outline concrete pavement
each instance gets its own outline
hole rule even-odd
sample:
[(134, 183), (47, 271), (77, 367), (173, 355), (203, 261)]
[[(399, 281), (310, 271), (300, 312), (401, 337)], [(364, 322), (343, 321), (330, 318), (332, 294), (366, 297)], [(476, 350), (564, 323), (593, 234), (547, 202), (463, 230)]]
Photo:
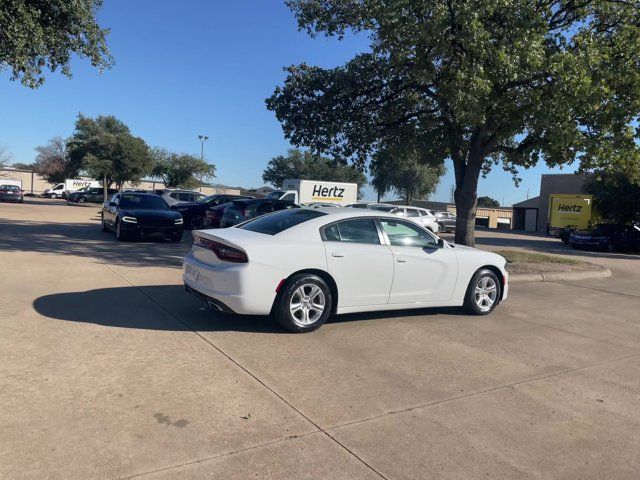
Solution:
[[(469, 317), (448, 309), (343, 316), (310, 335), (283, 334), (268, 318), (236, 317), (213, 312), (184, 292), (180, 284), (180, 257), (189, 249), (189, 235), (181, 245), (154, 242), (123, 244), (100, 232), (95, 209), (37, 200), (20, 205), (0, 204), (0, 291), (4, 292), (0, 310), (0, 478), (226, 478), (391, 478), (639, 478), (640, 406), (640, 269), (638, 255), (596, 257), (614, 272), (611, 279), (512, 285), (510, 300), (488, 317)], [(527, 239), (516, 238), (519, 248)]]

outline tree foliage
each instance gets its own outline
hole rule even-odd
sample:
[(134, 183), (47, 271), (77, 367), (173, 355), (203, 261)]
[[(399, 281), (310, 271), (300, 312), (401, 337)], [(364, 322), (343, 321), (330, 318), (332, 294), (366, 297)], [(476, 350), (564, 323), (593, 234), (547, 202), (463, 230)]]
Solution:
[(0, 169), (4, 168), (8, 163), (11, 160), (12, 156), (8, 149), (0, 144)]
[(619, 171), (599, 171), (590, 175), (585, 185), (585, 190), (594, 196), (594, 206), (599, 213), (604, 219), (620, 223), (628, 223), (634, 221), (640, 221), (640, 182), (625, 172)]
[(477, 206), (480, 207), (492, 208), (500, 206), (500, 202), (488, 196), (482, 196), (477, 199)]
[(423, 159), (421, 150), (414, 147), (409, 147), (405, 145), (401, 146), (391, 147), (386, 146), (377, 151), (371, 163), (372, 185), (381, 198), (387, 192), (392, 190), (404, 199), (409, 206), (414, 199), (422, 199), (434, 193), (445, 170), (444, 165), (431, 165)]
[(83, 116), (81, 113), (76, 120), (74, 133), (67, 142), (68, 153), (71, 163), (82, 165), (82, 169), (97, 180), (103, 181), (105, 189), (113, 183), (120, 189), (125, 181), (137, 182), (146, 175), (150, 174), (153, 167), (153, 161), (148, 147), (144, 140), (131, 134), (129, 127), (113, 116), (99, 116), (95, 119)]
[(36, 147), (37, 154), (33, 167), (34, 171), (44, 178), (48, 183), (58, 183), (63, 182), (67, 179), (76, 177), (78, 175), (81, 165), (80, 159), (76, 158), (72, 159), (68, 154), (66, 140), (60, 137), (53, 137), (46, 145)]
[(478, 178), (499, 163), (516, 177), (518, 168), (529, 168), (542, 159), (551, 167), (580, 160), (583, 169), (600, 167), (598, 161), (639, 163), (638, 131), (634, 126), (640, 111), (640, 0), (538, 0), (437, 0), (421, 2), (399, 0), (291, 0), (287, 3), (298, 19), (299, 27), (314, 35), (321, 34), (342, 36), (349, 31), (369, 35), (372, 50), (355, 56), (343, 66), (325, 69), (304, 64), (288, 67), (286, 80), (266, 102), (282, 124), (285, 135), (292, 143), (364, 164), (383, 145), (409, 135), (421, 143), (432, 163), (441, 163), (449, 157), (453, 162), (456, 182), (457, 227), (456, 242), (473, 245)]
[(103, 0), (2, 0), (0, 4), (0, 70), (11, 69), (11, 80), (19, 80), (27, 87), (36, 88), (43, 84), (44, 80), (43, 68), (54, 72), (59, 68), (64, 75), (71, 77), (70, 62), (73, 54), (88, 58), (93, 66), (101, 71), (111, 66), (113, 61), (106, 44), (105, 36), (108, 32), (97, 24), (95, 17), (96, 12)]
[(316, 180), (355, 183), (360, 187), (366, 183), (366, 176), (351, 165), (333, 160), (310, 152), (297, 149), (290, 149), (286, 156), (280, 155), (272, 158), (269, 162), (263, 173), (262, 177), (265, 182), (280, 188), (285, 179)]
[(212, 164), (208, 163), (193, 155), (182, 153), (178, 153), (170, 152), (162, 148), (154, 148), (152, 152), (154, 160), (154, 165), (153, 174), (161, 178), (167, 188), (193, 188), (202, 184), (203, 180), (210, 180), (215, 178), (216, 167)]

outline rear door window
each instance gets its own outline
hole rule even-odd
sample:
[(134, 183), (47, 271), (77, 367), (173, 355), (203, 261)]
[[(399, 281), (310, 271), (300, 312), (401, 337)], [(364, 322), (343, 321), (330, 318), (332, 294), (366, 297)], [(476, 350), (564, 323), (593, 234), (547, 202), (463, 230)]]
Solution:
[(324, 228), (324, 237), (326, 241), (338, 241), (348, 243), (380, 244), (380, 240), (377, 228), (373, 219), (369, 218), (362, 218), (358, 219), (352, 219), (339, 222), (331, 225)]
[(418, 217), (419, 215), (419, 214), (418, 210), (412, 209), (406, 209), (406, 216), (409, 217)]

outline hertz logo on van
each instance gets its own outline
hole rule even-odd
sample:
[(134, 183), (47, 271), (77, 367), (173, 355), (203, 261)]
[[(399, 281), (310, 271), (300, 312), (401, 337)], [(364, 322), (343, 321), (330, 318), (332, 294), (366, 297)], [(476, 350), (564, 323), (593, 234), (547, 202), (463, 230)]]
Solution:
[(318, 198), (329, 198), (333, 199), (335, 198), (340, 199), (344, 199), (344, 193), (345, 189), (336, 186), (332, 187), (323, 187), (320, 185), (315, 185), (312, 192), (312, 196)]

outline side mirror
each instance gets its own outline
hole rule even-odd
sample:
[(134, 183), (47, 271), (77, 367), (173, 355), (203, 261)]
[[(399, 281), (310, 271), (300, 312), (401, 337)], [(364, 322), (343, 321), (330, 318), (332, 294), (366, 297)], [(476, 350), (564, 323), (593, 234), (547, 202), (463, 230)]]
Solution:
[(444, 239), (440, 238), (439, 237), (437, 242), (438, 248), (445, 248), (445, 243)]

